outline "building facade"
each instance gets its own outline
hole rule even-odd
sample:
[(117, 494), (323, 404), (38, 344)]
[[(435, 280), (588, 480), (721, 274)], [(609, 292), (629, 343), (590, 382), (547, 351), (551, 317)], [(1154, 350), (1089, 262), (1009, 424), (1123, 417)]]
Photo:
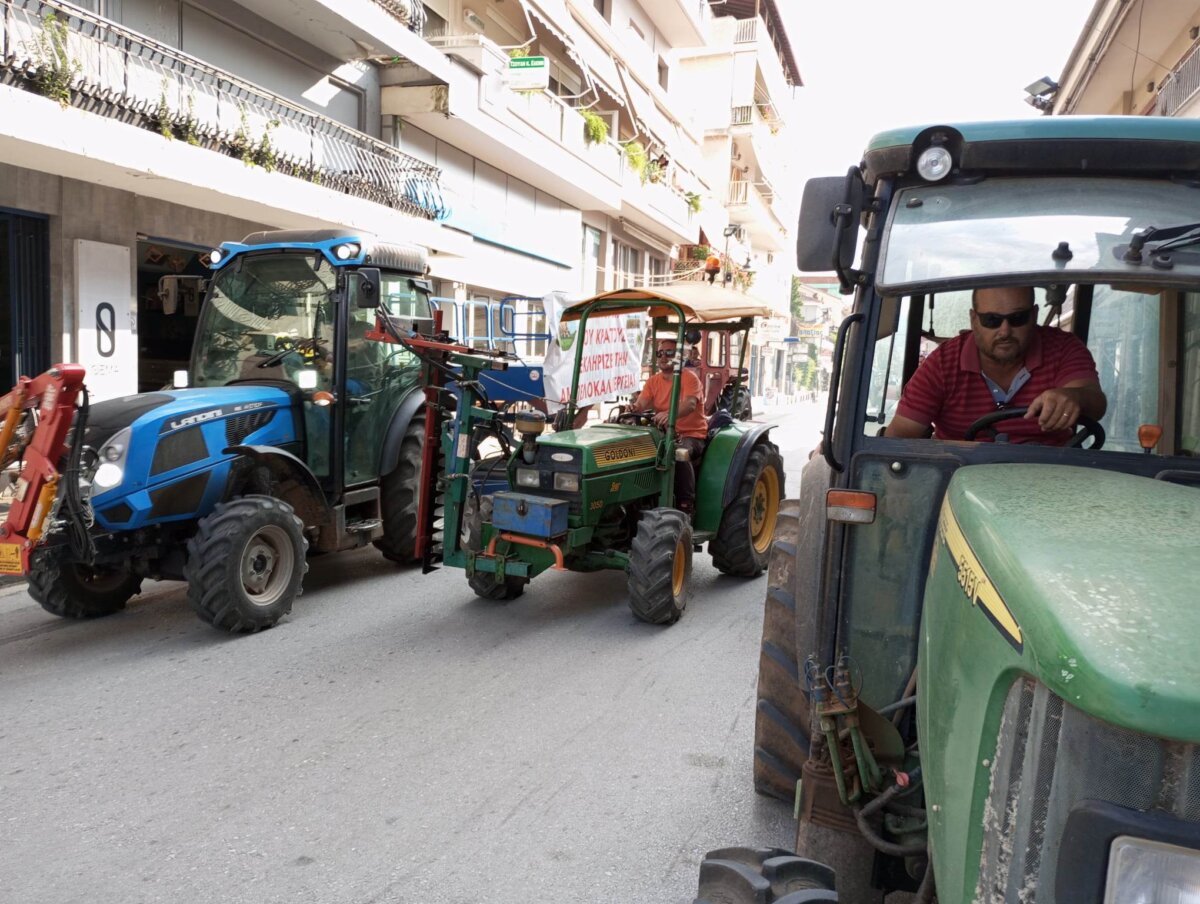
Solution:
[[(786, 268), (790, 219), (772, 191), (786, 166), (772, 94), (799, 83), (772, 1), (710, 4), (702, 0), (234, 0), (1, 0), (0, 5), (0, 370), (0, 382), (63, 359), (80, 360), (115, 395), (158, 388), (186, 361), (197, 321), (195, 303), (165, 313), (156, 288), (162, 274), (205, 272), (199, 255), (214, 245), (262, 228), (341, 227), (427, 247), (436, 295), (462, 302), (541, 296), (556, 289), (575, 297), (614, 287), (671, 281), (679, 267), (680, 250), (728, 240), (727, 268), (786, 313), (787, 291), (771, 299), (772, 267)], [(720, 121), (696, 117), (715, 105), (698, 105), (697, 58), (744, 74)], [(545, 58), (545, 87), (517, 84), (521, 58)], [(470, 335), (496, 333), (487, 305), (467, 305)]]

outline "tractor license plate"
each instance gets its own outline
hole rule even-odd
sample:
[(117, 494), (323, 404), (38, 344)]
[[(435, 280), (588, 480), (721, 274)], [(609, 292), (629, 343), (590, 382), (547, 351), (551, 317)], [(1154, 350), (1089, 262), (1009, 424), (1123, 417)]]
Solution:
[(22, 574), (21, 550), (18, 545), (10, 543), (0, 543), (0, 573), (5, 574)]

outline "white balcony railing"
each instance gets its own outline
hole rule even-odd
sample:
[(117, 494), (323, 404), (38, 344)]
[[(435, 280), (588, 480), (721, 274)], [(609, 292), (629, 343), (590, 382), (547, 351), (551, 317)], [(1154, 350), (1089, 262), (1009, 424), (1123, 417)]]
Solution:
[(1159, 90), (1154, 111), (1156, 115), (1173, 116), (1200, 90), (1200, 47), (1197, 47), (1181, 62), (1177, 68), (1164, 78)]
[(430, 220), (446, 214), (440, 195), (438, 169), (346, 125), (302, 107), (221, 69), (60, 0), (4, 0), (0, 7), (4, 14), (0, 32), (0, 82), (51, 96), (63, 103), (216, 151)]

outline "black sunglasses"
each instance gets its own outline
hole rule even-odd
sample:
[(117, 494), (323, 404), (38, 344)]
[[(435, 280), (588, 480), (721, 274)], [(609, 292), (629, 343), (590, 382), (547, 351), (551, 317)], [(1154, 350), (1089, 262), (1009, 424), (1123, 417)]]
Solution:
[(1022, 327), (1028, 323), (1036, 310), (1036, 306), (1026, 309), (1005, 314), (990, 312), (975, 312), (980, 324), (987, 329), (997, 329), (1006, 321), (1013, 327)]
[(673, 357), (676, 353), (676, 349), (661, 349), (656, 351), (656, 357)]

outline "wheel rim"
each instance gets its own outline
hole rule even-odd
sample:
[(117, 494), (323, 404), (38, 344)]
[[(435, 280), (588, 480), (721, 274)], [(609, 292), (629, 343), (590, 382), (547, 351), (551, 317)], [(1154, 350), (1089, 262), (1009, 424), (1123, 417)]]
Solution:
[(673, 595), (677, 598), (682, 594), (686, 577), (686, 552), (682, 540), (676, 542), (675, 554), (673, 563), (672, 578), (672, 589)]
[(256, 606), (265, 607), (274, 604), (286, 593), (295, 565), (295, 558), (291, 541), (284, 529), (275, 525), (268, 525), (255, 532), (246, 543), (241, 557), (240, 574), (244, 593), (250, 602)]
[(750, 522), (751, 542), (755, 550), (760, 553), (765, 553), (769, 548), (777, 521), (779, 505), (779, 482), (777, 473), (773, 468), (767, 467), (761, 472), (756, 481), (751, 499), (750, 514)]

